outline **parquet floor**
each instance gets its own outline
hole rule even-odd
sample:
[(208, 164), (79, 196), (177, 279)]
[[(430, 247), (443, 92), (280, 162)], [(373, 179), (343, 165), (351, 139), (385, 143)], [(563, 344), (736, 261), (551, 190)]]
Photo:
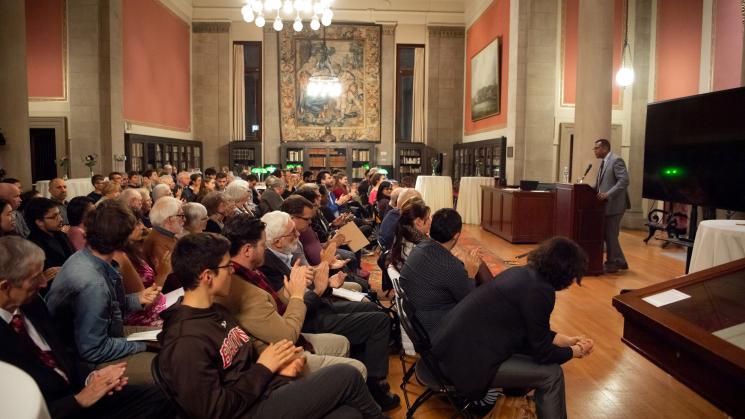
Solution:
[[(623, 288), (639, 288), (681, 275), (684, 271), (684, 252), (680, 249), (661, 249), (659, 242), (646, 245), (642, 244), (643, 232), (625, 231), (621, 235), (621, 242), (631, 270), (617, 274), (583, 278), (582, 284), (558, 293), (556, 305), (552, 318), (552, 329), (570, 335), (583, 334), (594, 339), (596, 344), (593, 354), (586, 358), (572, 360), (564, 365), (569, 418), (668, 418), (673, 419), (726, 418), (725, 414), (621, 342), (623, 318), (611, 305), (611, 299)], [(463, 242), (468, 246), (478, 243), (496, 259), (509, 260), (532, 249), (533, 245), (513, 245), (477, 226), (464, 226), (464, 232), (468, 239)], [(505, 418), (532, 417), (532, 412), (523, 399), (507, 399), (490, 413), (489, 418)], [(444, 401), (431, 399), (417, 411), (416, 418), (448, 418), (454, 413)], [(401, 365), (397, 356), (391, 356), (389, 378), (390, 387), (404, 399), (399, 388), (402, 374)], [(405, 406), (387, 413), (393, 418), (405, 418)], [(410, 387), (415, 397), (422, 390), (414, 382)], [(372, 283), (379, 285), (379, 276), (374, 274)]]

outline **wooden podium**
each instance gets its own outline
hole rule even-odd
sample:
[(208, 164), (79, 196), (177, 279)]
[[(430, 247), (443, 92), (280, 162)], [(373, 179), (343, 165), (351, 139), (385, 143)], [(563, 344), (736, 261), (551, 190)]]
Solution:
[(588, 256), (588, 275), (599, 275), (603, 273), (603, 250), (605, 207), (605, 202), (597, 199), (595, 189), (586, 184), (567, 184), (557, 183), (555, 191), (554, 212), (554, 234), (565, 236), (575, 241), (584, 249)]

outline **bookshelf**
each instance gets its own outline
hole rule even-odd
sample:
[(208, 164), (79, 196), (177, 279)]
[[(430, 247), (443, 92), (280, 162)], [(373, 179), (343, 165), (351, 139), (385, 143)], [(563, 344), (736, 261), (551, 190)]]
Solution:
[(125, 170), (129, 171), (133, 170), (140, 171), (151, 169), (161, 170), (164, 165), (170, 164), (178, 171), (194, 169), (202, 169), (202, 141), (191, 141), (137, 134), (125, 134), (125, 153), (126, 157)]
[(321, 170), (342, 170), (354, 180), (361, 179), (367, 169), (374, 164), (375, 149), (374, 144), (368, 143), (301, 143), (293, 142), (281, 144), (281, 164), (283, 169), (290, 165), (302, 165), (303, 169), (317, 172)]
[(436, 156), (436, 152), (431, 148), (422, 143), (396, 143), (396, 175), (396, 179), (400, 181), (403, 176), (412, 176), (415, 180), (418, 175), (431, 175), (431, 158)]
[(240, 173), (240, 169), (251, 167), (262, 167), (262, 158), (261, 141), (233, 141), (229, 143), (229, 162), (231, 170), (237, 173)]
[(481, 165), (480, 176), (489, 177), (497, 177), (504, 178), (504, 171), (506, 159), (506, 137), (500, 137), (495, 139), (457, 144), (453, 145), (453, 182), (459, 182), (460, 178), (466, 176), (476, 176), (479, 170), (477, 166)]

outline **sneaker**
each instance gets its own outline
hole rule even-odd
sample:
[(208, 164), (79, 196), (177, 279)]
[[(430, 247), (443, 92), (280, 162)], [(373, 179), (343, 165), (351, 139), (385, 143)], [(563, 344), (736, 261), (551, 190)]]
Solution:
[(375, 380), (368, 379), (367, 386), (374, 400), (380, 407), (383, 412), (388, 411), (400, 406), (400, 400), (399, 396), (392, 393), (384, 386), (382, 382)]

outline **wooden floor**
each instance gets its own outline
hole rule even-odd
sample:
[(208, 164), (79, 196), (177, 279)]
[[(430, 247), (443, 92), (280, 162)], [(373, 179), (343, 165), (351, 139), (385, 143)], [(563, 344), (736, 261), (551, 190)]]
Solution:
[[(611, 305), (611, 299), (623, 288), (639, 288), (684, 274), (684, 252), (679, 249), (661, 249), (659, 242), (643, 245), (643, 232), (623, 231), (620, 238), (630, 269), (618, 274), (584, 278), (581, 287), (575, 285), (557, 294), (556, 306), (552, 316), (552, 329), (568, 335), (583, 334), (595, 340), (595, 350), (589, 357), (570, 361), (563, 366), (565, 375), (568, 413), (570, 418), (668, 418), (673, 419), (698, 418), (725, 418), (725, 414), (621, 342), (623, 318)], [(531, 249), (532, 245), (513, 245), (477, 226), (465, 226), (467, 234), (482, 243), (483, 247), (504, 260), (508, 260)], [(533, 413), (523, 399), (506, 399), (488, 417), (493, 418), (532, 417)], [(399, 387), (402, 375), (400, 362), (397, 356), (391, 356), (389, 378), (391, 389), (401, 396), (403, 407), (387, 413), (393, 418), (404, 418), (406, 413), (402, 394)], [(454, 413), (442, 400), (431, 399), (417, 411), (416, 418), (448, 418)], [(415, 396), (422, 391), (415, 382), (410, 386)]]

